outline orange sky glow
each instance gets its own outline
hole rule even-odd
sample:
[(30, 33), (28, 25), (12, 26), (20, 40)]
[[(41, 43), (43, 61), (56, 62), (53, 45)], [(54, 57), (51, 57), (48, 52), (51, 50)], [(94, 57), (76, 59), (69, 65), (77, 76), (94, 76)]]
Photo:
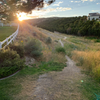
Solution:
[(19, 13), (20, 14), (17, 13), (18, 20), (21, 21), (29, 19), (38, 18), (40, 16), (37, 16), (34, 12), (34, 17), (33, 15), (29, 15), (23, 12)]

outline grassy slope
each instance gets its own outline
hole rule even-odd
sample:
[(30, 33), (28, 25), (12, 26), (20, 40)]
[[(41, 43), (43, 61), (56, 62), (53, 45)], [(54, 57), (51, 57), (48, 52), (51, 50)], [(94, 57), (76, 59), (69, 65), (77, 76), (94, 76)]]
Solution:
[[(65, 56), (61, 54), (57, 54), (54, 52), (52, 52), (52, 47), (54, 50), (55, 44), (54, 42), (48, 45), (44, 43), (46, 36), (46, 35), (38, 31), (34, 28), (34, 29), (33, 31), (33, 27), (29, 25), (26, 25), (25, 23), (21, 25), (20, 24), (20, 29), (17, 39), (16, 43), (17, 42), (19, 42), (19, 44), (22, 40), (23, 42), (23, 46), (28, 40), (29, 42), (30, 38), (36, 38), (41, 41), (43, 48), (43, 54), (44, 56), (42, 58), (38, 59), (38, 63), (34, 64), (36, 65), (31, 65), (34, 67), (29, 67), (27, 66), (16, 75), (8, 79), (7, 79), (0, 81), (0, 100), (19, 100), (20, 97), (20, 100), (24, 97), (26, 98), (24, 100), (28, 97), (25, 96), (28, 94), (23, 95), (25, 94), (20, 95), (22, 91), (21, 91), (23, 86), (22, 84), (28, 80), (31, 80), (34, 84), (34, 82), (38, 76), (40, 74), (45, 73), (51, 71), (60, 71), (66, 66), (65, 61), (66, 63), (66, 59), (62, 56)], [(34, 31), (39, 34), (34, 36)], [(26, 88), (25, 90), (27, 94), (28, 92), (29, 94), (29, 92)], [(26, 86), (24, 86), (24, 88), (28, 87)], [(44, 40), (42, 39), (43, 37), (44, 39)], [(41, 34), (41, 38), (40, 36)], [(42, 63), (41, 61), (42, 59)]]
[(0, 27), (0, 41), (2, 41), (8, 37), (9, 36), (16, 31), (17, 28), (15, 27), (3, 26), (5, 27)]
[[(82, 82), (80, 87), (79, 87), (82, 93), (90, 100), (95, 100), (96, 98), (95, 94), (94, 93), (98, 94), (99, 96), (100, 94), (100, 86), (99, 82), (96, 81), (98, 81), (96, 77), (96, 80), (94, 80), (95, 76), (94, 78), (95, 73), (94, 76), (92, 72), (90, 72), (92, 71), (87, 69), (90, 67), (90, 68), (94, 67), (92, 66), (95, 65), (94, 68), (97, 69), (96, 65), (98, 65), (100, 60), (100, 55), (99, 57), (100, 53), (99, 51), (100, 49), (100, 43), (98, 43), (93, 40), (87, 39), (84, 37), (80, 37), (68, 35), (62, 35), (67, 37), (67, 39), (65, 40), (62, 39), (62, 40), (65, 44), (66, 51), (67, 55), (71, 57), (75, 62), (76, 60), (76, 65), (82, 68), (83, 69), (85, 70), (82, 70), (82, 73), (84, 73), (88, 76), (86, 77), (83, 79), (82, 78), (83, 82), (83, 84)], [(99, 71), (97, 72), (96, 73), (100, 74)], [(93, 72), (95, 70), (93, 69), (92, 69)], [(82, 58), (87, 57), (84, 59)], [(100, 77), (99, 78), (100, 80)]]

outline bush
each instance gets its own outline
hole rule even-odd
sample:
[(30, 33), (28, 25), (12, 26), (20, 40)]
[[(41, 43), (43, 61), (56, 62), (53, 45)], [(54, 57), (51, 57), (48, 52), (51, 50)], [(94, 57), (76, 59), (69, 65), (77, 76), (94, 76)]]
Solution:
[(55, 40), (55, 42), (58, 42), (58, 40)]
[(52, 42), (52, 40), (49, 36), (47, 39), (46, 37), (46, 43), (48, 43), (48, 44)]
[(57, 47), (56, 50), (56, 52), (61, 53), (59, 52), (66, 53), (65, 49), (62, 47)]
[(17, 44), (13, 44), (9, 45), (9, 48), (15, 51), (19, 54), (21, 58), (24, 57), (24, 49), (23, 45)]
[(9, 48), (5, 50), (4, 49), (0, 50), (0, 78), (8, 76), (23, 68), (24, 66), (24, 61), (20, 59), (20, 58), (16, 51), (14, 51)]
[(35, 40), (34, 41), (33, 39), (29, 41), (25, 46), (25, 53), (30, 56), (38, 58), (36, 57), (38, 57), (42, 55), (42, 49), (41, 45), (39, 41)]

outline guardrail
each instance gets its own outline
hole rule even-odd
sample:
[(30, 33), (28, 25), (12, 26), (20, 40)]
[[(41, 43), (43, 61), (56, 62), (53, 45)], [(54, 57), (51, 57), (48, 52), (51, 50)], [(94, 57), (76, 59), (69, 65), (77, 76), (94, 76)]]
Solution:
[[(14, 33), (4, 40), (5, 41), (0, 42), (0, 49), (3, 48), (4, 48), (11, 43), (12, 43), (12, 40), (13, 42), (16, 37), (18, 33), (19, 29), (19, 24), (18, 27), (16, 31)], [(5, 44), (4, 46), (2, 45)]]

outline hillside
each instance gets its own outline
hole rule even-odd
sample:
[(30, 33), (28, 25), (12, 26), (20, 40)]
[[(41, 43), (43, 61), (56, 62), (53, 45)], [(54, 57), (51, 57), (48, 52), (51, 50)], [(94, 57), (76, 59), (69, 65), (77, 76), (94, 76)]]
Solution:
[[(0, 100), (70, 100), (96, 100), (96, 97), (94, 93), (98, 94), (99, 96), (100, 90), (100, 47), (100, 43), (94, 43), (96, 42), (90, 40), (83, 37), (79, 37), (70, 35), (62, 34), (55, 33), (38, 27), (35, 27), (24, 22), (20, 22), (20, 28), (19, 33), (16, 39), (13, 43), (14, 44), (9, 45), (10, 48), (6, 49), (6, 52), (2, 50), (0, 53), (1, 54), (0, 59), (2, 63), (0, 63), (1, 67), (0, 72), (1, 76), (7, 75), (11, 73), (11, 70), (15, 71), (16, 69), (20, 67), (21, 68), (20, 72), (15, 75), (4, 80), (0, 81)], [(42, 20), (46, 20), (48, 19), (44, 19)], [(53, 20), (55, 19), (50, 19)], [(60, 46), (62, 45), (63, 47)]]
[(43, 18), (30, 20), (26, 21), (32, 25), (40, 27), (48, 30), (53, 32), (56, 31), (63, 33), (74, 35), (81, 36), (91, 36), (100, 37), (100, 22), (98, 21), (92, 20), (94, 21), (87, 21), (87, 17), (85, 16), (81, 17), (72, 17), (66, 18), (68, 17), (64, 18), (58, 18), (60, 17), (54, 18)]

